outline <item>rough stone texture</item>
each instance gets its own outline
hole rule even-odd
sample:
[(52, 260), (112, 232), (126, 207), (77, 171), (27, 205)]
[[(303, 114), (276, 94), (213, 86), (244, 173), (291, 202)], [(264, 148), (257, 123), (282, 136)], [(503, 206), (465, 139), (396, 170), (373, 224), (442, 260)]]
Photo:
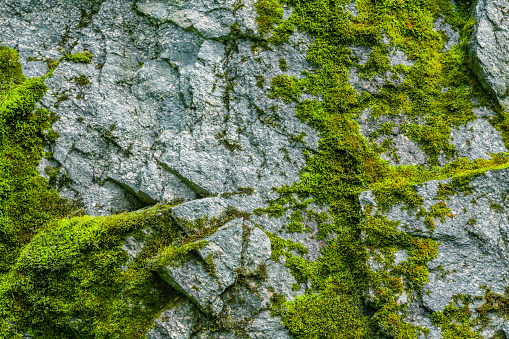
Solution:
[(257, 227), (253, 227), (250, 231), (247, 239), (247, 243), (244, 256), (245, 260), (242, 267), (246, 267), (250, 272), (255, 272), (259, 269), (260, 265), (265, 263), (271, 256), (271, 244), (270, 240), (266, 234), (261, 230)]
[[(467, 294), (473, 296), (485, 296), (481, 286), (485, 285), (494, 292), (503, 294), (506, 287), (509, 283), (509, 271), (508, 267), (509, 249), (507, 245), (509, 238), (509, 225), (507, 221), (509, 216), (509, 169), (488, 172), (483, 175), (473, 178), (469, 184), (473, 191), (471, 195), (457, 194), (444, 201), (455, 218), (446, 217), (443, 223), (435, 219), (435, 229), (432, 234), (424, 223), (422, 218), (416, 217), (416, 210), (404, 209), (402, 205), (396, 205), (383, 214), (390, 220), (400, 221), (400, 228), (412, 234), (429, 237), (440, 242), (438, 258), (427, 264), (430, 271), (429, 281), (425, 286), (421, 304), (412, 306), (423, 309), (413, 311), (410, 316), (420, 326), (431, 326), (428, 320), (418, 314), (443, 310), (450, 302), (454, 294)], [(427, 210), (440, 201), (435, 199), (440, 184), (447, 184), (450, 180), (429, 181), (415, 186), (417, 192), (424, 200), (423, 208)], [(370, 190), (361, 194), (360, 201), (363, 208), (370, 203), (375, 206), (372, 213), (376, 212), (376, 202)], [(484, 337), (490, 337), (502, 324), (500, 319), (495, 318), (492, 324), (482, 333)], [(471, 306), (472, 310), (482, 304), (482, 300), (473, 302)]]
[[(306, 62), (306, 52), (313, 38), (302, 32), (293, 33), (288, 43), (273, 49), (252, 48), (256, 40), (254, 0), (244, 0), (241, 7), (233, 11), (237, 0), (183, 0), (179, 1), (135, 0), (12, 0), (0, 2), (0, 44), (15, 48), (19, 53), (24, 72), (29, 78), (47, 74), (49, 58), (55, 60), (68, 52), (91, 51), (94, 56), (91, 64), (77, 64), (64, 60), (46, 82), (49, 89), (41, 104), (61, 117), (52, 128), (61, 135), (55, 143), (46, 146), (45, 152), (53, 152), (53, 159), (42, 159), (38, 170), (45, 177), (44, 167), (61, 167), (61, 176), (70, 178), (70, 183), (60, 188), (62, 197), (80, 200), (89, 214), (100, 215), (136, 209), (159, 202), (185, 202), (171, 209), (171, 215), (187, 234), (187, 222), (206, 217), (218, 217), (229, 205), (250, 212), (274, 198), (271, 188), (291, 184), (297, 180), (304, 163), (303, 148), (317, 149), (318, 133), (295, 117), (295, 105), (267, 98), (270, 79), (283, 73), (276, 65), (283, 57), (288, 63), (288, 76), (302, 77), (301, 70), (317, 71)], [(304, 259), (316, 260), (328, 240), (317, 240), (319, 225), (305, 217), (310, 232), (292, 233), (283, 231), (292, 210), (279, 219), (253, 215), (250, 222), (233, 221), (208, 238), (209, 244), (180, 267), (169, 267), (163, 276), (188, 298), (162, 313), (147, 338), (239, 338), (232, 329), (242, 327), (251, 338), (290, 338), (278, 319), (270, 317), (271, 297), (280, 293), (290, 300), (302, 294), (308, 284), (302, 282), (300, 291), (292, 291), (292, 284), (298, 283), (283, 263), (270, 260), (270, 241), (263, 230), (304, 245), (309, 250)], [(480, 284), (485, 283), (497, 293), (506, 285), (506, 201), (502, 194), (506, 188), (505, 170), (474, 179), (471, 185), (477, 189), (474, 196), (452, 198), (447, 204), (455, 211), (455, 218), (438, 225), (433, 235), (409, 212), (396, 207), (386, 215), (393, 220), (401, 220), (410, 232), (432, 237), (440, 241), (440, 257), (430, 264), (430, 282), (426, 287), (431, 293), (420, 303), (413, 302), (414, 296), (401, 295), (397, 302), (409, 304), (409, 320), (432, 329), (430, 338), (443, 338), (428, 318), (431, 311), (443, 309), (455, 292), (481, 294)], [(500, 0), (478, 0), (475, 11), (477, 22), (469, 48), (478, 74), (505, 105), (509, 100), (506, 96), (508, 67), (507, 40), (507, 2)], [(401, 125), (407, 122), (403, 115), (374, 119), (368, 108), (358, 119), (360, 131), (367, 139), (379, 144), (390, 137), (392, 150), (380, 155), (392, 164), (426, 165), (428, 158), (417, 144), (400, 132)], [(451, 144), (456, 145), (457, 155), (452, 159), (441, 159), (441, 165), (462, 156), (470, 159), (489, 158), (490, 153), (507, 152), (500, 134), (487, 122), (494, 112), (482, 107), (474, 110), (478, 119), (451, 131)], [(398, 86), (405, 79), (390, 72), (367, 80), (360, 78), (357, 66), (349, 72), (349, 83), (359, 92), (376, 93), (388, 81)], [(433, 27), (450, 37), (443, 49), (448, 50), (459, 41), (459, 34), (439, 17)], [(122, 246), (131, 261), (142, 251), (143, 243), (129, 236)], [(214, 314), (225, 321), (226, 330), (219, 333), (206, 330), (208, 320), (202, 312)], [(428, 209), (433, 202), (437, 181), (417, 186)], [(390, 65), (413, 66), (401, 49), (393, 48), (389, 52)], [(370, 134), (390, 120), (395, 127), (390, 136), (383, 136), (370, 140)], [(359, 66), (367, 62), (371, 49), (351, 45), (352, 55), (359, 58)], [(507, 324), (497, 319), (483, 335), (488, 336), (499, 327), (509, 334)], [(295, 144), (289, 137), (305, 132), (304, 142)], [(231, 36), (231, 27), (236, 21), (243, 36)], [(354, 2), (343, 7), (354, 16), (358, 15)], [(361, 196), (361, 203), (374, 202), (368, 191)], [(491, 199), (505, 209), (501, 213), (493, 211)], [(407, 254), (402, 250), (396, 254), (396, 262), (405, 260)], [(451, 272), (443, 277), (436, 269), (441, 265)], [(81, 86), (76, 82), (81, 75), (90, 82)], [(284, 18), (288, 18), (293, 8), (284, 6)], [(323, 212), (327, 207), (309, 206), (316, 212)], [(253, 188), (253, 194), (246, 193), (240, 188)], [(476, 218), (479, 224), (470, 225), (469, 220)], [(194, 333), (195, 325), (205, 328)], [(382, 43), (391, 43), (384, 34)]]
[[(317, 148), (317, 133), (294, 116), (293, 105), (267, 99), (268, 83), (258, 89), (255, 76), (261, 75), (267, 80), (283, 72), (276, 66), (280, 58), (285, 58), (289, 67), (287, 74), (297, 76), (308, 66), (304, 56), (311, 39), (302, 33), (292, 35), (291, 42), (274, 51), (260, 49), (253, 54), (251, 47), (254, 41), (249, 38), (229, 39), (230, 26), (237, 21), (242, 32), (248, 35), (255, 33), (253, 1), (244, 1), (245, 6), (233, 13), (235, 0), (178, 2), (113, 0), (103, 1), (69, 1), (50, 0), (43, 2), (16, 1), (0, 4), (0, 16), (7, 19), (0, 29), (3, 44), (17, 49), (28, 76), (40, 75), (48, 71), (45, 58), (56, 59), (62, 55), (59, 51), (90, 51), (94, 56), (91, 64), (86, 65), (63, 61), (47, 84), (50, 89), (41, 104), (50, 108), (62, 118), (53, 127), (61, 136), (47, 151), (54, 151), (54, 159), (40, 164), (41, 174), (45, 166), (62, 166), (61, 174), (69, 176), (72, 182), (61, 189), (61, 195), (67, 198), (81, 199), (90, 214), (106, 214), (112, 211), (135, 209), (147, 204), (178, 199), (191, 200), (197, 197), (238, 191), (238, 187), (252, 187), (255, 194), (250, 198), (232, 197), (231, 202), (243, 208), (256, 208), (272, 187), (294, 182), (305, 161), (300, 150), (304, 147)], [(306, 132), (305, 144), (292, 145), (289, 136)], [(77, 86), (74, 78), (82, 75), (87, 76), (90, 82), (87, 86)], [(39, 57), (40, 61), (26, 61), (30, 57)]]
[(225, 290), (225, 289), (233, 284), (237, 273), (237, 269), (241, 267), (241, 260), (243, 225), (243, 219), (238, 219), (228, 223), (220, 228), (211, 236), (204, 239), (209, 243), (203, 248), (197, 251), (202, 261), (194, 260), (186, 262), (183, 265), (175, 267), (171, 265), (162, 269), (159, 273), (163, 279), (190, 298), (202, 311), (209, 313), (217, 314), (223, 309), (222, 301), (218, 298)]
[(198, 219), (212, 218), (217, 217), (222, 213), (227, 206), (226, 202), (222, 198), (212, 197), (186, 202), (181, 204), (171, 209), (171, 214), (179, 226), (188, 234), (193, 231), (189, 228), (189, 224)]
[[(390, 150), (382, 153), (381, 157), (393, 165), (425, 165), (429, 157), (420, 149), (418, 144), (411, 140), (400, 131), (400, 127), (404, 124), (409, 122), (407, 118), (402, 114), (392, 117), (383, 116), (379, 118), (375, 118), (371, 117), (371, 109), (365, 109), (357, 120), (359, 124), (359, 131), (366, 139), (380, 145), (386, 140), (390, 139)], [(459, 128), (451, 127), (451, 133), (450, 144), (455, 146), (456, 153), (453, 157), (447, 158), (442, 156), (438, 159), (441, 165), (451, 162), (461, 157), (465, 157), (471, 160), (480, 159), (490, 159), (492, 154), (508, 152), (500, 133), (490, 124), (489, 119), (495, 116), (495, 113), (486, 107), (472, 108), (476, 119), (458, 127)], [(394, 126), (390, 136), (382, 134), (376, 137), (370, 135), (381, 128), (383, 124), (388, 122), (392, 122)]]
[(456, 147), (458, 157), (466, 157), (471, 160), (480, 159), (490, 159), (489, 154), (496, 153), (507, 152), (504, 142), (499, 132), (489, 123), (488, 119), (496, 114), (485, 107), (481, 107), (479, 108), (474, 108), (473, 111), (477, 118), (473, 121), (469, 121), (466, 125), (459, 126), (456, 130), (454, 127), (451, 131), (451, 144)]
[[(168, 266), (159, 272), (161, 277), (189, 298), (200, 311), (221, 318), (225, 328), (238, 328), (240, 323), (252, 338), (289, 338), (279, 319), (271, 318), (268, 312), (273, 294), (283, 294), (289, 301), (303, 293), (304, 288), (299, 291), (292, 291), (292, 285), (298, 283), (286, 267), (281, 263), (270, 260), (271, 246), (268, 236), (251, 222), (236, 219), (219, 228), (214, 234), (204, 239), (209, 242), (205, 247), (197, 251), (197, 256), (177, 267)], [(171, 308), (158, 318), (151, 333), (155, 337), (169, 333), (178, 333), (191, 326), (184, 321), (188, 321), (207, 327), (208, 319), (184, 318), (180, 308)], [(192, 338), (238, 338), (231, 332), (212, 333), (207, 330), (202, 330), (192, 336)]]
[(190, 339), (193, 332), (193, 328), (198, 319), (199, 310), (187, 299), (181, 301), (176, 305), (169, 309), (161, 313), (161, 315), (155, 320), (153, 328), (148, 332), (146, 338), (149, 339), (166, 339), (171, 338)]
[(476, 21), (471, 39), (469, 43), (470, 54), (474, 71), (482, 83), (495, 94), (503, 106), (509, 107), (509, 100), (507, 91), (509, 83), (509, 55), (507, 51), (509, 40), (509, 2), (505, 0), (480, 0), (476, 2), (473, 14)]
[[(400, 114), (395, 117), (389, 117), (383, 116), (378, 119), (371, 117), (371, 109), (365, 109), (357, 120), (359, 124), (359, 131), (366, 139), (380, 145), (387, 139), (392, 139), (391, 146), (394, 150), (394, 152), (388, 151), (382, 153), (380, 157), (393, 165), (402, 164), (423, 165), (427, 162), (429, 157), (420, 149), (419, 145), (400, 132), (400, 126), (408, 122), (404, 115)], [(390, 136), (384, 135), (383, 134), (375, 138), (371, 137), (371, 133), (372, 133), (380, 129), (382, 125), (387, 122), (392, 122), (394, 126)]]

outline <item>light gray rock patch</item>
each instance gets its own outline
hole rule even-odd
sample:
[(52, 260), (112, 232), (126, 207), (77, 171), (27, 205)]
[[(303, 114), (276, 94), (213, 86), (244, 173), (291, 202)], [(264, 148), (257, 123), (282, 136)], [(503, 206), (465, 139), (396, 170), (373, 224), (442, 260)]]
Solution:
[(477, 118), (473, 121), (469, 121), (466, 125), (460, 126), (457, 129), (451, 128), (451, 139), (450, 143), (456, 147), (458, 157), (465, 157), (471, 160), (480, 159), (491, 159), (490, 154), (502, 153), (508, 151), (505, 145), (501, 135), (490, 123), (488, 119), (496, 114), (485, 107), (474, 108), (473, 111)]
[(505, 107), (509, 107), (509, 100), (507, 90), (509, 82), (507, 75), (509, 72), (509, 53), (506, 54), (509, 38), (509, 4), (506, 0), (480, 0), (476, 2), (473, 14), (476, 21), (469, 45), (469, 51), (474, 72), (485, 87), (492, 91), (497, 97), (500, 103)]
[(446, 52), (450, 50), (453, 45), (457, 45), (459, 42), (460, 36), (459, 32), (458, 32), (452, 28), (450, 24), (446, 22), (445, 21), (444, 17), (440, 17), (434, 22), (434, 26), (433, 28), (434, 30), (443, 32), (450, 39), (445, 43), (444, 48), (444, 52)]
[(149, 339), (190, 339), (194, 329), (194, 325), (197, 321), (199, 316), (199, 311), (189, 300), (185, 299), (179, 301), (178, 304), (167, 310), (163, 311), (155, 321), (152, 329), (147, 333), (146, 338)]
[(271, 244), (270, 240), (266, 234), (261, 230), (257, 227), (253, 227), (250, 231), (249, 236), (247, 240), (247, 246), (245, 250), (245, 255), (246, 261), (243, 265), (243, 267), (247, 268), (249, 272), (255, 272), (259, 269), (261, 264), (265, 264), (267, 260), (271, 258)]
[(286, 329), (282, 326), (279, 319), (270, 317), (269, 311), (264, 311), (254, 320), (252, 324), (247, 330), (247, 331), (251, 338), (256, 339), (289, 339), (291, 338), (288, 334)]

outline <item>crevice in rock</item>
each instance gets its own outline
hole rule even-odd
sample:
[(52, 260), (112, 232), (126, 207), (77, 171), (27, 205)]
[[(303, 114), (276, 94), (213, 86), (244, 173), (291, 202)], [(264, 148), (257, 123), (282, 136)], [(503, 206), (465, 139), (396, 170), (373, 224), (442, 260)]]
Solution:
[(165, 163), (163, 162), (159, 162), (163, 167), (171, 173), (178, 177), (181, 181), (193, 191), (197, 194), (198, 199), (214, 195), (212, 193), (185, 177), (176, 170), (172, 168)]
[(157, 203), (157, 201), (151, 197), (146, 193), (142, 191), (141, 190), (137, 192), (131, 187), (127, 185), (109, 177), (107, 179), (118, 185), (135, 197), (146, 206), (153, 205)]

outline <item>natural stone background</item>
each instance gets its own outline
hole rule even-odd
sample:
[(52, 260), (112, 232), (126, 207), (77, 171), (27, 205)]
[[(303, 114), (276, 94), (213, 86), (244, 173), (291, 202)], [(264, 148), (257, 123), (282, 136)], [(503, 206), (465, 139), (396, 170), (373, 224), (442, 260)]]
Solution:
[[(26, 77), (40, 76), (48, 72), (47, 62), (70, 52), (90, 51), (94, 56), (91, 64), (77, 64), (64, 60), (46, 82), (49, 90), (40, 105), (61, 117), (52, 127), (61, 136), (44, 150), (53, 156), (40, 162), (40, 174), (46, 176), (45, 167), (60, 167), (60, 196), (81, 202), (85, 211), (94, 216), (141, 208), (159, 202), (184, 201), (171, 211), (174, 217), (188, 220), (218, 215), (229, 205), (248, 212), (266, 205), (274, 196), (270, 189), (295, 182), (305, 161), (301, 151), (318, 147), (319, 133), (295, 117), (295, 105), (267, 98), (270, 79), (284, 72), (276, 65), (284, 58), (290, 68), (283, 73), (300, 78), (302, 70), (311, 69), (306, 60), (307, 49), (313, 39), (302, 31), (292, 34), (289, 43), (270, 49), (259, 48), (253, 0), (244, 1), (244, 5), (234, 11), (236, 0), (167, 1), (101, 0), (13, 0), (0, 3), (0, 44), (17, 49)], [(177, 306), (162, 313), (146, 338), (239, 338), (234, 332), (218, 333), (194, 329), (208, 321), (203, 315), (210, 303), (213, 314), (228, 314), (232, 328), (240, 323), (251, 338), (289, 338), (278, 318), (271, 318), (268, 306), (274, 293), (285, 295), (289, 301), (304, 292), (291, 290), (296, 281), (284, 264), (270, 260), (270, 240), (262, 230), (276, 232), (288, 223), (289, 212), (282, 217), (253, 216), (250, 222), (241, 219), (233, 221), (208, 239), (211, 245), (183, 267), (166, 269), (171, 282), (185, 290)], [(430, 263), (430, 281), (422, 305), (403, 298), (401, 303), (410, 303), (410, 319), (416, 324), (431, 328), (431, 338), (441, 338), (440, 330), (432, 325), (428, 318), (430, 312), (443, 309), (456, 292), (482, 295), (481, 283), (500, 293), (507, 283), (507, 210), (506, 197), (508, 172), (504, 170), (477, 177), (469, 184), (476, 190), (472, 196), (454, 196), (447, 203), (457, 216), (438, 224), (432, 238), (440, 241), (439, 257)], [(479, 0), (474, 11), (477, 20), (470, 46), (472, 61), (477, 74), (505, 106), (508, 102), (507, 0)], [(442, 159), (441, 165), (462, 156), (470, 159), (489, 158), (489, 154), (507, 151), (501, 136), (488, 121), (495, 114), (485, 106), (474, 110), (477, 119), (451, 131), (451, 143), (456, 146), (456, 158)], [(425, 165), (428, 157), (396, 127), (391, 136), (401, 164)], [(312, 233), (279, 234), (305, 245), (309, 252), (304, 258), (315, 261), (325, 243), (311, 238), (319, 232), (317, 225), (307, 221)], [(386, 216), (392, 220), (400, 220), (408, 232), (422, 235), (424, 225), (413, 215), (396, 205)], [(392, 75), (378, 76), (368, 81), (360, 79), (354, 66), (350, 71), (350, 83), (358, 91), (376, 92)], [(203, 266), (207, 254), (213, 254), (218, 277), (197, 294), (183, 278), (212, 279)], [(267, 280), (235, 286), (236, 269), (256, 270), (262, 264), (266, 265)], [(360, 132), (366, 137), (390, 118), (372, 119), (368, 108), (358, 119)], [(434, 181), (416, 186), (429, 209), (439, 183)], [(450, 37), (446, 50), (458, 42), (459, 34), (440, 18), (434, 25)], [(392, 50), (391, 65), (413, 65), (401, 50)], [(123, 246), (132, 258), (139, 252), (143, 245), (129, 238)], [(352, 53), (365, 63), (370, 52), (368, 48), (352, 47)], [(487, 337), (503, 326), (499, 318), (482, 334)], [(375, 202), (370, 192), (364, 192), (360, 199), (362, 206)], [(405, 122), (403, 116), (390, 119), (398, 127)], [(490, 210), (492, 202), (500, 204), (504, 210)], [(302, 133), (306, 133), (302, 143), (291, 140)], [(240, 30), (239, 36), (230, 29), (236, 21)], [(382, 154), (383, 159), (396, 164), (390, 154)], [(351, 4), (346, 9), (355, 15), (357, 9)], [(441, 265), (449, 274), (433, 271)], [(312, 206), (318, 212), (324, 211), (327, 207)], [(241, 188), (252, 188), (253, 194), (247, 194)], [(236, 242), (217, 241), (223, 236)], [(386, 136), (373, 140), (380, 145)], [(476, 225), (468, 225), (471, 219), (479, 220)]]

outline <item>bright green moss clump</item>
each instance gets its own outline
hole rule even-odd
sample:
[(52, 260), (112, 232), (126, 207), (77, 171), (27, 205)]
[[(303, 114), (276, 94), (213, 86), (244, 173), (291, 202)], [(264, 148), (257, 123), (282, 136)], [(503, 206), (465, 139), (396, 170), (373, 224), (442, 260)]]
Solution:
[(64, 217), (73, 210), (68, 203), (59, 198), (57, 193), (50, 188), (46, 180), (39, 176), (36, 167), (42, 155), (42, 148), (49, 136), (42, 131), (50, 128), (52, 121), (56, 118), (47, 111), (42, 109), (34, 109), (36, 103), (44, 94), (46, 87), (43, 82), (44, 78), (35, 78), (26, 80), (21, 73), (21, 66), (17, 59), (17, 54), (12, 50), (2, 48), (1, 52), (2, 78), (0, 97), (0, 130), (1, 134), (0, 151), (0, 275), (5, 274), (13, 264), (23, 246), (27, 244), (38, 231), (48, 227), (50, 223), (57, 219)]
[(91, 63), (92, 58), (93, 56), (90, 52), (86, 51), (84, 52), (80, 52), (72, 54), (66, 54), (65, 57), (67, 60), (72, 61), (76, 63), (84, 63), (86, 64)]
[(303, 339), (326, 338), (334, 339), (361, 338), (366, 336), (365, 330), (366, 326), (362, 323), (363, 319), (358, 313), (358, 307), (354, 306), (354, 301), (350, 297), (339, 295), (331, 295), (330, 298), (320, 298), (319, 296), (311, 294), (307, 294), (302, 297), (288, 304), (288, 311), (284, 314), (293, 315), (290, 317), (283, 315), (283, 324), (287, 327), (294, 338)]
[[(38, 338), (143, 338), (158, 312), (171, 305), (178, 297), (172, 289), (154, 273), (165, 260), (152, 260), (159, 250), (172, 244), (172, 248), (180, 245), (183, 238), (176, 230), (168, 214), (159, 214), (156, 210), (139, 213), (123, 214), (106, 217), (77, 217), (60, 221), (56, 227), (40, 233), (24, 248), (13, 266), (0, 285), (0, 310), (20, 329)], [(144, 228), (149, 228), (155, 236), (146, 239), (147, 246), (136, 261), (127, 263), (128, 255), (120, 246), (128, 234), (134, 234), (140, 240), (148, 237), (140, 231)], [(174, 252), (184, 255), (191, 243)], [(173, 255), (174, 259), (181, 257)]]

